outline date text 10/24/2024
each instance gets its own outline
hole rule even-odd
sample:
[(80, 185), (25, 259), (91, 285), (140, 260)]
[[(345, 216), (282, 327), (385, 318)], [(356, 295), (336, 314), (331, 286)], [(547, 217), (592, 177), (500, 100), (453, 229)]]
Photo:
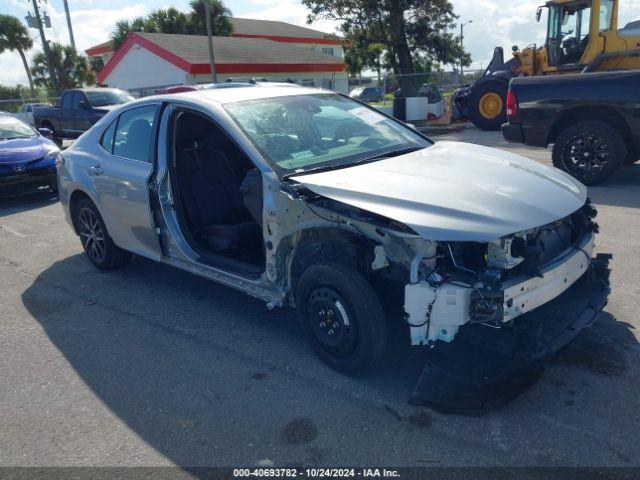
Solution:
[(308, 468), (304, 469), (290, 468), (240, 468), (233, 470), (233, 477), (254, 477), (265, 478), (270, 477), (299, 478), (355, 478), (359, 477), (366, 478), (388, 478), (401, 477), (397, 470), (381, 468), (361, 468), (357, 469), (351, 468)]

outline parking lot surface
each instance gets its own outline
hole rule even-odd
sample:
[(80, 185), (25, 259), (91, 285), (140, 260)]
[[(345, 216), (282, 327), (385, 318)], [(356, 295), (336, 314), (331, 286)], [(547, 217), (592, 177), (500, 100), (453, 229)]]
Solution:
[[(610, 302), (595, 325), (554, 358), (539, 382), (508, 405), (479, 417), (447, 416), (406, 403), (424, 363), (424, 351), (408, 347), (408, 331), (397, 318), (385, 364), (367, 376), (345, 377), (325, 367), (307, 346), (289, 309), (267, 310), (264, 304), (233, 290), (174, 269), (139, 258), (123, 270), (107, 273), (96, 270), (85, 258), (54, 197), (45, 194), (0, 201), (0, 466), (208, 466), (295, 465), (348, 466), (640, 466), (640, 349), (638, 345), (640, 321), (640, 164), (623, 167), (610, 181), (588, 192), (599, 210), (598, 251), (613, 253)], [(501, 134), (463, 128), (435, 132), (433, 139), (467, 141), (503, 148), (550, 165), (550, 151), (503, 143)]]

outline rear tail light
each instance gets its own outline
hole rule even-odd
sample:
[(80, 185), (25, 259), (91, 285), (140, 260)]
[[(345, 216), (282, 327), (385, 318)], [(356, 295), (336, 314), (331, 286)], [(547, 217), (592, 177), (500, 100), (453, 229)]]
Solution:
[(513, 90), (509, 89), (507, 97), (507, 115), (510, 117), (514, 117), (518, 115), (518, 104), (515, 92)]

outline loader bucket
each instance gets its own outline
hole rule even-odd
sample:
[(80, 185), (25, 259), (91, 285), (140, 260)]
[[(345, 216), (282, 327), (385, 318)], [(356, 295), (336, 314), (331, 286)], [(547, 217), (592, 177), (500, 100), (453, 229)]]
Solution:
[(610, 290), (608, 262), (611, 255), (599, 254), (583, 277), (565, 292), (547, 304), (519, 317), (510, 325), (499, 328), (478, 324), (465, 326), (451, 343), (437, 342), (408, 402), (414, 405), (426, 406), (445, 413), (480, 414), (505, 403), (524, 391), (540, 377), (547, 359), (578, 336), (582, 330), (592, 325), (606, 304)]

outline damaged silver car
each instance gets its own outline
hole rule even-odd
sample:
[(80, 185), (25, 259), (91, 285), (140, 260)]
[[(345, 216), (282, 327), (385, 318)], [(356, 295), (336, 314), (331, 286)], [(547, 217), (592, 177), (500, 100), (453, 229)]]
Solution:
[[(605, 304), (608, 290), (608, 255), (594, 256), (595, 210), (588, 202), (585, 187), (564, 173), (516, 155), (471, 144), (432, 141), (406, 125), (348, 97), (323, 90), (281, 87), (270, 89), (234, 89), (202, 91), (146, 98), (110, 112), (63, 154), (58, 167), (60, 202), (90, 261), (104, 270), (125, 266), (135, 254), (160, 261), (238, 289), (265, 301), (269, 308), (288, 305), (296, 308), (306, 337), (319, 357), (332, 368), (349, 373), (363, 370), (384, 355), (387, 325), (382, 299), (390, 294), (403, 304), (411, 344), (434, 351), (412, 400), (440, 407), (472, 408), (489, 397), (507, 397), (513, 392), (513, 378), (519, 378), (593, 322)], [(480, 400), (468, 405), (469, 391)]]

